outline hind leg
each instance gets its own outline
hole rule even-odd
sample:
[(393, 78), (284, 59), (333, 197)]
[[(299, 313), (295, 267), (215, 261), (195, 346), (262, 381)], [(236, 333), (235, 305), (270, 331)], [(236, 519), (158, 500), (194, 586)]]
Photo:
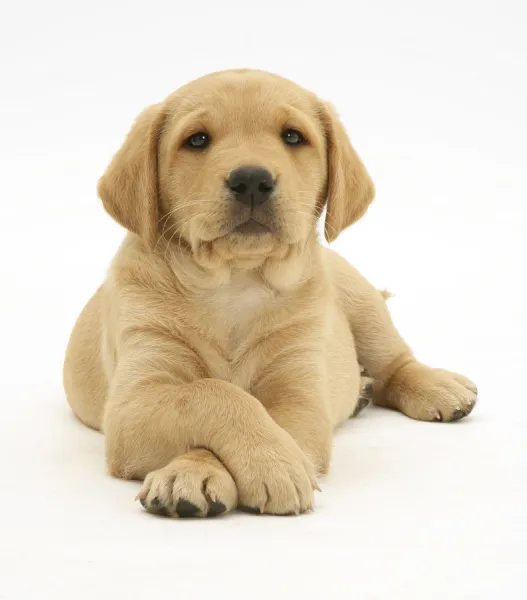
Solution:
[(97, 430), (101, 430), (103, 413), (107, 392), (107, 387), (101, 361), (101, 330), (100, 307), (102, 291), (101, 287), (89, 301), (79, 316), (71, 334), (66, 353), (63, 371), (63, 382), (68, 402), (77, 417), (86, 425)]
[(374, 384), (374, 394), (373, 401), (380, 406), (396, 409), (414, 419), (426, 421), (456, 421), (470, 414), (475, 405), (477, 398), (477, 389), (474, 383), (467, 378), (459, 374), (440, 369), (433, 369), (416, 361), (412, 361), (400, 367), (387, 381)]
[(373, 400), (376, 404), (397, 410), (414, 419), (429, 421), (451, 421), (459, 419), (471, 413), (477, 398), (477, 388), (467, 377), (440, 369), (433, 369), (417, 361), (412, 352), (393, 324), (386, 305), (385, 297), (341, 257), (334, 253), (330, 259), (335, 283), (339, 292), (340, 302), (350, 323), (354, 337), (358, 360), (365, 368), (373, 379)]

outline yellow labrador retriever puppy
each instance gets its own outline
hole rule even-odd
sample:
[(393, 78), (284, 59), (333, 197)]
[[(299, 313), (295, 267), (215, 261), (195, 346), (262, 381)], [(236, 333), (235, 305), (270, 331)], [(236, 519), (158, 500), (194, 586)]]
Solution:
[(374, 185), (332, 108), (313, 94), (280, 77), (260, 71), (240, 70), (216, 73), (192, 82), (141, 114), (100, 181), (98, 191), (107, 212), (129, 232), (113, 261), (105, 282), (86, 305), (73, 330), (65, 360), (64, 385), (70, 405), (82, 423), (104, 432), (109, 472), (119, 478), (145, 480), (138, 497), (149, 512), (177, 516), (214, 516), (240, 507), (258, 513), (297, 514), (312, 508), (317, 474), (327, 473), (331, 458), (332, 430), (359, 409), (362, 365), (373, 380), (373, 402), (425, 421), (452, 421), (467, 415), (475, 405), (476, 387), (466, 377), (420, 364), (392, 324), (383, 296), (345, 260), (319, 244), (315, 225), (326, 207), (325, 236), (330, 242), (364, 213), (374, 196)]

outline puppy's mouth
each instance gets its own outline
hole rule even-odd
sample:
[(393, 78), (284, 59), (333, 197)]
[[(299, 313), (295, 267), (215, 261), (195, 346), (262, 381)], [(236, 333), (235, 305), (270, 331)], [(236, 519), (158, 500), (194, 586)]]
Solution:
[(251, 217), (251, 218), (236, 226), (233, 231), (239, 233), (243, 235), (254, 236), (262, 235), (266, 233), (271, 233), (270, 227)]

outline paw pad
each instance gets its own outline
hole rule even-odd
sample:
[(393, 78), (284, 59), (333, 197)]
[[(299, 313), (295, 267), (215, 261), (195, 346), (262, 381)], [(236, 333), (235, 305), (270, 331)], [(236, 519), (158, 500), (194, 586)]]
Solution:
[(239, 505), (238, 507), (240, 511), (245, 512), (251, 514), (261, 514), (261, 512), (260, 508), (256, 507), (247, 506), (243, 505)]
[(216, 502), (209, 503), (209, 509), (207, 513), (208, 518), (209, 517), (214, 517), (219, 515), (225, 512), (226, 510), (226, 505), (219, 501), (214, 501)]
[(184, 518), (195, 517), (199, 511), (199, 507), (195, 505), (187, 500), (180, 498), (177, 503), (176, 508), (176, 512), (179, 517)]
[(452, 415), (452, 421), (458, 420), (464, 417), (466, 414), (464, 411), (460, 410), (455, 410)]

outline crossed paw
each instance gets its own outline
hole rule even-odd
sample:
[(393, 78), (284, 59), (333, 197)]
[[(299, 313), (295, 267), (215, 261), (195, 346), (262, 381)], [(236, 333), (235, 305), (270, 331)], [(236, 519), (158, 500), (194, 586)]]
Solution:
[[(216, 516), (231, 510), (236, 507), (238, 498), (236, 484), (224, 466), (211, 454), (203, 450), (181, 456), (173, 461), (166, 467), (152, 472), (148, 474), (137, 497), (145, 509), (152, 513), (165, 516), (182, 517), (197, 517)], [(201, 460), (200, 452), (204, 458), (206, 453), (210, 455), (210, 460)]]
[[(207, 517), (220, 515), (238, 507), (249, 512), (276, 514), (298, 514), (311, 509), (313, 505), (313, 489), (318, 489), (313, 465), (289, 434), (277, 427), (274, 440), (233, 457), (229, 464), (229, 470), (208, 450), (194, 450), (174, 460), (168, 465), (147, 475), (138, 496), (144, 508), (154, 514), (178, 517)], [(477, 388), (467, 377), (441, 369), (434, 369), (413, 361), (398, 370), (384, 389), (378, 391), (367, 373), (363, 372), (361, 393), (355, 414), (370, 402), (371, 398), (377, 404), (395, 408), (413, 419), (428, 421), (456, 421), (468, 415), (474, 407), (477, 399)]]
[(318, 489), (314, 467), (304, 453), (288, 433), (277, 426), (275, 440), (269, 440), (244, 452), (233, 453), (228, 463), (229, 470), (208, 450), (194, 450), (174, 460), (167, 466), (148, 474), (137, 497), (147, 511), (159, 515), (177, 517), (205, 517), (216, 516), (230, 511), (237, 507), (248, 512), (282, 515), (303, 513), (313, 507), (313, 489)]

